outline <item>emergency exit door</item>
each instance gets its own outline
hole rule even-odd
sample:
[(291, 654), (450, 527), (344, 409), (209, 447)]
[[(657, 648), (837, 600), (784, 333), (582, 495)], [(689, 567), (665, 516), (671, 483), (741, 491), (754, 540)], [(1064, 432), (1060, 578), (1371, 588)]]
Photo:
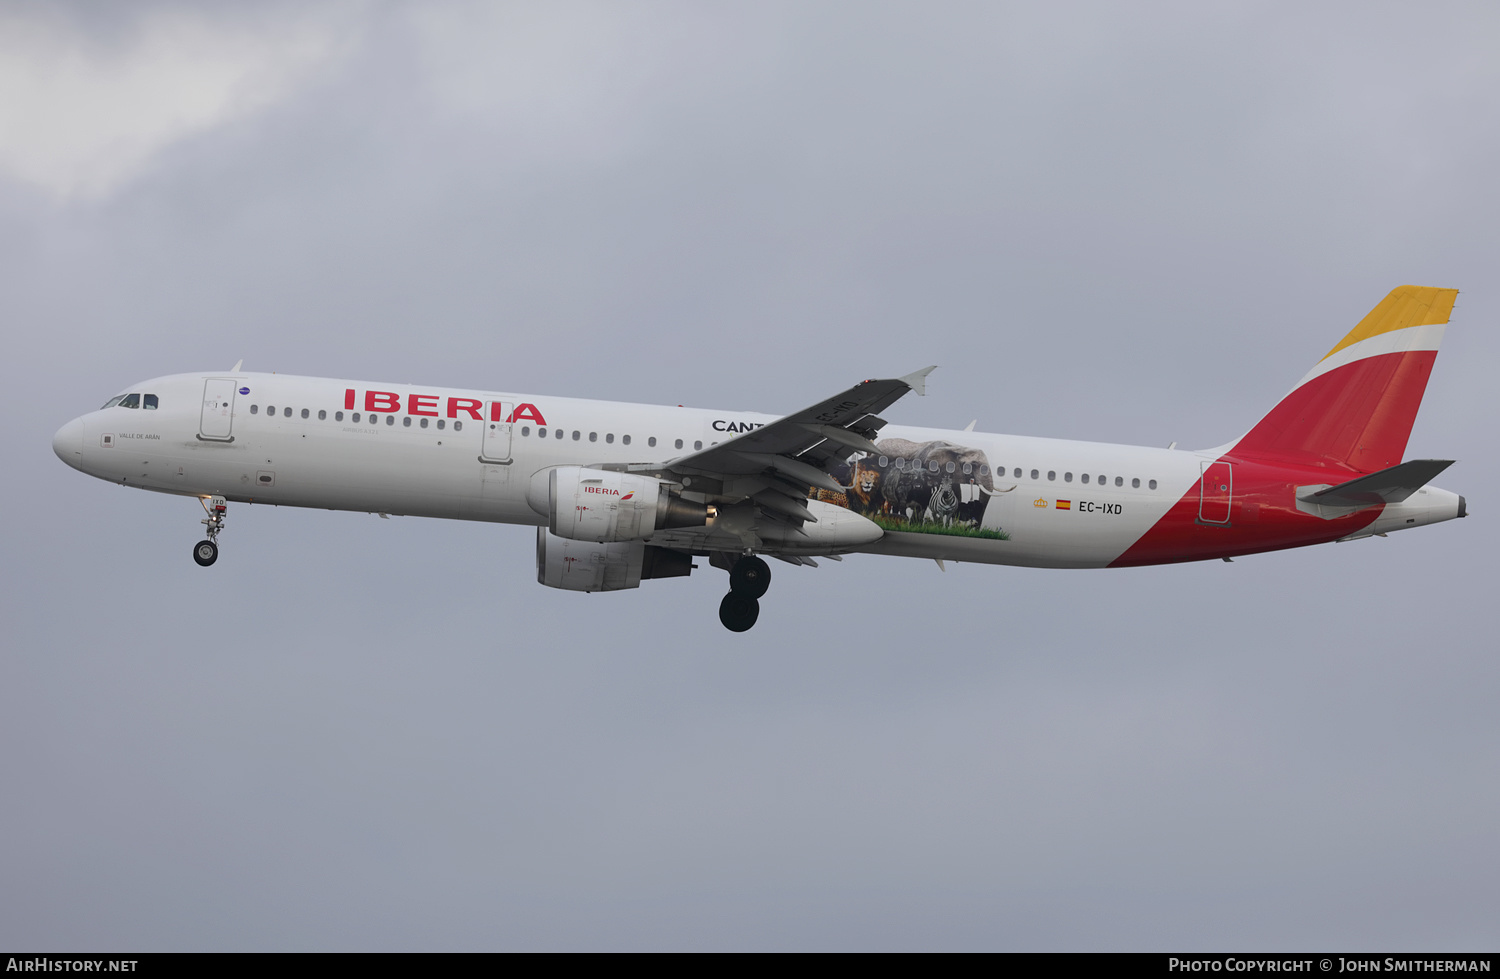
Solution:
[(514, 404), (496, 401), (486, 403), (481, 461), (488, 463), (507, 463), (511, 461)]

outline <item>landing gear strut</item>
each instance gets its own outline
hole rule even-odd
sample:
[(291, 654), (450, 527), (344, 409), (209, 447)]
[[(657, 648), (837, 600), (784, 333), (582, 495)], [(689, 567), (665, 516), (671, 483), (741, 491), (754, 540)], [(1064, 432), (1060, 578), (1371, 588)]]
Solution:
[(216, 496), (208, 499), (199, 498), (201, 503), (209, 517), (201, 521), (207, 528), (207, 539), (195, 544), (193, 550), (193, 558), (199, 566), (208, 567), (216, 562), (218, 555), (217, 536), (222, 530), (226, 520), (227, 502), (225, 498)]
[(759, 557), (750, 555), (742, 558), (730, 569), (730, 591), (721, 602), (719, 613), (722, 624), (732, 632), (743, 632), (748, 630), (757, 622), (759, 611), (758, 599), (764, 595), (769, 587), (771, 576), (769, 566)]

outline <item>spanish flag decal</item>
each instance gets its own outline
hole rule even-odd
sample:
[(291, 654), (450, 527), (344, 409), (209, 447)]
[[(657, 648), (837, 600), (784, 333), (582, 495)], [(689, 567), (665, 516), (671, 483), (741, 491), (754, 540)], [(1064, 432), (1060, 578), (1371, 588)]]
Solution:
[(1059, 510), (1071, 510), (1071, 501), (1067, 500), (1057, 499), (1055, 507)]

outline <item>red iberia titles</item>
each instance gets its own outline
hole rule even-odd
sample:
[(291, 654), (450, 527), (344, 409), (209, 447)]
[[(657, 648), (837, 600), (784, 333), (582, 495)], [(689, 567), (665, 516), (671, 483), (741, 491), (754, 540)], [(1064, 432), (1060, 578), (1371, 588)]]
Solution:
[[(404, 413), (412, 416), (445, 417), (449, 419), (468, 418), (477, 421), (484, 421), (484, 401), (476, 398), (454, 397), (443, 398), (437, 395), (407, 394), (404, 403), (400, 393), (368, 390), (363, 392), (363, 410), (372, 413)], [(489, 421), (502, 423), (531, 422), (539, 426), (547, 425), (545, 418), (534, 404), (521, 402), (508, 411), (509, 403), (492, 400), (489, 404)], [(355, 389), (346, 389), (344, 393), (344, 409), (354, 410), (360, 405), (359, 392)]]

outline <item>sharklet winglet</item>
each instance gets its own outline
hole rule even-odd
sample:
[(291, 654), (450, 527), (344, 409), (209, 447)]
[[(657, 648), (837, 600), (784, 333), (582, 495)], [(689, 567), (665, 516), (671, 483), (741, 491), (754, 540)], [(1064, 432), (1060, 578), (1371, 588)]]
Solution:
[(925, 382), (927, 375), (937, 368), (937, 365), (932, 365), (904, 376), (898, 378), (919, 396), (925, 396)]

